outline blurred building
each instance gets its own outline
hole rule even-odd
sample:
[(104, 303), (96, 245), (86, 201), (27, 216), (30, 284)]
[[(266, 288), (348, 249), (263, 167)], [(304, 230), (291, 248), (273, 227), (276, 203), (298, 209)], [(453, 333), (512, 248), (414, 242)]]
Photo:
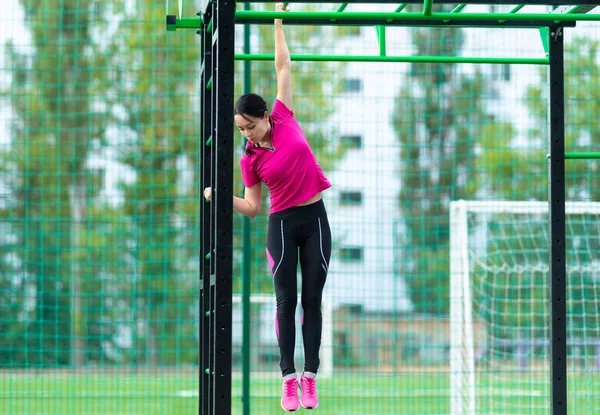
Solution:
[[(403, 77), (398, 74), (406, 71), (406, 64), (391, 64), (379, 65), (353, 62), (348, 63), (340, 85), (342, 91), (334, 97), (332, 104), (337, 110), (330, 120), (334, 140), (339, 141), (345, 149), (345, 155), (336, 165), (335, 170), (327, 174), (333, 187), (324, 194), (332, 230), (333, 249), (325, 295), (329, 297), (334, 310), (342, 306), (357, 306), (366, 312), (410, 312), (412, 308), (405, 279), (398, 272), (398, 261), (403, 261), (403, 254), (400, 250), (399, 241), (402, 232), (400, 220), (399, 198), (400, 184), (400, 146), (391, 124), (395, 99)], [(362, 28), (341, 44), (339, 53), (356, 45), (376, 45), (374, 28)], [(349, 52), (356, 54), (371, 54), (375, 52), (371, 46), (371, 50)]]

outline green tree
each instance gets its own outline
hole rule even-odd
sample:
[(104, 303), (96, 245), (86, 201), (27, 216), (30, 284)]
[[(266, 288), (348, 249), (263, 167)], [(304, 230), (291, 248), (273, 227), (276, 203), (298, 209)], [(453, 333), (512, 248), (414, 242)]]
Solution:
[[(460, 73), (456, 65), (424, 63), (413, 63), (406, 83), (399, 93), (393, 118), (394, 127), (401, 145), (401, 170), (402, 186), (399, 196), (402, 218), (407, 230), (401, 253), (404, 259), (399, 262), (399, 273), (408, 280), (412, 302), (419, 312), (444, 313), (448, 312), (449, 253), (448, 249), (449, 231), (449, 202), (453, 200), (476, 197), (485, 185), (485, 177), (477, 168), (478, 155), (483, 149), (477, 144), (481, 137), (487, 135), (507, 141), (513, 132), (509, 124), (494, 121), (493, 117), (487, 112), (484, 97), (489, 90), (489, 81), (479, 69), (474, 74)], [(412, 32), (416, 55), (451, 56), (461, 56), (464, 40), (463, 30), (454, 28), (415, 28)], [(437, 6), (442, 10), (448, 6)]]
[[(131, 287), (133, 300), (132, 311), (135, 361), (153, 364), (172, 364), (181, 360), (180, 350), (190, 350), (189, 362), (196, 347), (194, 335), (194, 307), (197, 301), (198, 265), (197, 239), (191, 249), (189, 245), (191, 237), (198, 234), (198, 191), (197, 160), (199, 124), (194, 102), (198, 93), (199, 38), (191, 33), (168, 35), (164, 32), (164, 7), (151, 0), (138, 0), (130, 15), (126, 15), (117, 40), (117, 52), (112, 58), (112, 64), (118, 68), (119, 83), (114, 87), (116, 102), (125, 113), (119, 126), (133, 137), (129, 142), (123, 138), (119, 141), (119, 161), (131, 169), (136, 179), (123, 184), (125, 215), (132, 221), (134, 234), (131, 251), (135, 269)], [(195, 172), (191, 177), (185, 177), (187, 171)], [(190, 262), (196, 264), (195, 271), (191, 269)], [(181, 165), (191, 166), (186, 171)]]
[(83, 269), (81, 283), (83, 308), (80, 313), (75, 315), (74, 321), (79, 322), (85, 327), (86, 362), (98, 364), (123, 361), (123, 346), (117, 342), (120, 327), (131, 312), (130, 294), (133, 271), (128, 253), (129, 243), (132, 239), (132, 225), (123, 215), (120, 207), (111, 207), (95, 202), (87, 211), (85, 217), (85, 227), (78, 244), (86, 249), (76, 250), (76, 263)]
[[(566, 151), (597, 151), (600, 145), (600, 127), (596, 119), (600, 106), (600, 78), (596, 76), (600, 52), (600, 41), (583, 37), (576, 37), (565, 46), (565, 70), (564, 79), (565, 101), (565, 145)], [(597, 173), (600, 167), (600, 162), (596, 160), (567, 162), (565, 171), (566, 179), (566, 190), (568, 199), (579, 198), (586, 200), (598, 200), (600, 196), (600, 180)], [(547, 67), (542, 67), (539, 72), (540, 76), (540, 83), (529, 88), (527, 92), (526, 103), (533, 118), (535, 127), (529, 132), (530, 140), (538, 140), (546, 142), (548, 134), (548, 119), (547, 98), (548, 94), (547, 75)]]
[[(600, 150), (600, 125), (597, 121), (597, 115), (600, 110), (600, 79), (597, 75), (600, 56), (600, 40), (583, 37), (575, 37), (565, 45), (565, 72), (564, 79), (565, 101), (565, 150), (575, 152), (596, 151)], [(600, 310), (595, 293), (600, 285), (587, 270), (596, 267), (594, 254), (600, 250), (600, 243), (594, 235), (593, 220), (585, 216), (577, 217), (567, 216), (567, 231), (568, 269), (573, 273), (569, 278), (569, 297), (568, 304), (573, 337), (598, 337), (597, 322)], [(596, 201), (600, 199), (600, 177), (598, 173), (600, 166), (599, 160), (574, 160), (566, 162), (565, 171), (567, 200)], [(548, 94), (547, 77), (547, 68), (540, 68), (540, 83), (529, 88), (527, 93), (526, 102), (534, 120), (535, 128), (530, 131), (530, 139), (547, 141), (548, 128), (547, 98)]]
[(32, 298), (35, 304), (30, 310), (21, 303), (28, 323), (19, 322), (12, 334), (25, 330), (27, 335), (13, 342), (13, 351), (20, 348), (22, 352), (19, 359), (11, 361), (32, 365), (84, 364), (84, 344), (85, 322), (75, 317), (83, 314), (82, 276), (84, 271), (77, 263), (77, 251), (83, 249), (81, 235), (85, 233), (83, 216), (96, 192), (97, 175), (85, 165), (91, 143), (103, 135), (104, 123), (92, 104), (94, 82), (101, 82), (102, 74), (93, 70), (97, 65), (92, 31), (103, 22), (103, 16), (92, 13), (95, 0), (64, 0), (50, 8), (41, 0), (21, 0), (26, 13), (25, 24), (31, 35), (33, 51), (30, 55), (20, 52), (11, 44), (7, 45), (7, 58), (14, 69), (12, 83), (7, 95), (15, 115), (11, 128), (10, 149), (0, 155), (2, 179), (8, 190), (11, 202), (0, 205), (0, 216), (9, 226), (11, 235), (16, 241), (10, 249), (16, 274), (23, 276), (18, 284), (23, 293), (33, 289)]
[[(19, 265), (16, 252), (18, 247), (14, 245), (18, 240), (11, 231), (9, 223), (10, 219), (5, 210), (0, 209), (0, 226), (3, 236), (0, 240), (0, 252), (5, 253), (0, 260), (0, 301), (3, 317), (0, 321), (0, 332), (4, 333), (0, 338), (0, 367), (18, 365), (25, 361), (26, 348), (23, 342), (29, 314), (26, 309), (26, 276)], [(3, 194), (0, 198), (0, 207), (7, 202)], [(1, 172), (0, 177), (4, 177), (4, 172)]]

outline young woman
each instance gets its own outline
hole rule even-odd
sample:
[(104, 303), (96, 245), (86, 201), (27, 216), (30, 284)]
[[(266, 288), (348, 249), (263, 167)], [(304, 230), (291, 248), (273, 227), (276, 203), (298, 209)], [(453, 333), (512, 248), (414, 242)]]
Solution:
[[(256, 94), (250, 94), (240, 97), (235, 106), (235, 121), (239, 130), (248, 140), (245, 153), (240, 161), (245, 190), (244, 199), (234, 197), (233, 204), (234, 210), (253, 219), (259, 211), (262, 183), (266, 184), (270, 192), (271, 203), (267, 239), (267, 257), (273, 278), (277, 307), (275, 326), (280, 350), (280, 366), (283, 377), (282, 408), (287, 411), (296, 411), (301, 405), (305, 408), (316, 408), (319, 402), (316, 387), (316, 376), (320, 361), (319, 356), (322, 328), (321, 300), (328, 269), (331, 251), (331, 233), (321, 192), (331, 187), (316, 159), (292, 111), (291, 59), (284, 35), (281, 20), (275, 20), (275, 66), (277, 78), (277, 98), (269, 115), (266, 101)], [(297, 303), (297, 281), (296, 272), (299, 260), (301, 268), (302, 278), (301, 302), (303, 311), (302, 329), (305, 357), (304, 371), (298, 382), (294, 360), (295, 338), (295, 314)], [(204, 197), (211, 199), (211, 188), (206, 188)], [(283, 4), (279, 3), (276, 11), (285, 11)], [(299, 400), (298, 393), (299, 384), (302, 393)]]

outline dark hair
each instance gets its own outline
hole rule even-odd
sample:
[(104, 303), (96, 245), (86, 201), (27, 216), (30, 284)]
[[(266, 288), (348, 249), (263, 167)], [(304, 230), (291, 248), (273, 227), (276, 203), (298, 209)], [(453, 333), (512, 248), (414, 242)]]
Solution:
[(256, 118), (262, 118), (267, 110), (267, 103), (263, 98), (256, 94), (244, 94), (236, 101), (234, 109), (234, 115), (239, 115), (243, 116), (246, 115)]
[[(236, 101), (234, 109), (234, 115), (240, 115), (248, 121), (252, 121), (245, 116), (250, 116), (256, 118), (263, 118), (265, 112), (268, 112), (267, 103), (261, 96), (252, 93), (243, 95)], [(248, 156), (252, 155), (253, 151), (253, 147), (246, 147), (245, 151)], [(269, 121), (272, 126), (272, 122), (269, 118)]]

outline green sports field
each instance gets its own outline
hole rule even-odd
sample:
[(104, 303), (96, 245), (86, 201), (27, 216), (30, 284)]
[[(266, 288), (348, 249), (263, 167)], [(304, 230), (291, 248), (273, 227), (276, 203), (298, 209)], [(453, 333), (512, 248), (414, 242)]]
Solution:
[[(0, 414), (23, 415), (111, 414), (116, 415), (173, 415), (198, 413), (198, 380), (192, 375), (181, 376), (171, 373), (150, 372), (145, 374), (127, 375), (88, 374), (61, 372), (17, 375), (0, 372)], [(385, 376), (344, 375), (340, 374), (331, 379), (321, 379), (319, 384), (321, 399), (318, 414), (367, 415), (402, 414), (450, 414), (448, 374), (411, 373)], [(477, 414), (547, 414), (549, 390), (547, 384), (533, 380), (529, 374), (514, 373), (514, 376), (478, 376), (477, 388), (479, 392), (477, 406)], [(571, 375), (570, 380), (570, 414), (587, 415), (600, 408), (600, 396), (594, 390), (599, 387), (598, 373), (586, 375)], [(276, 377), (256, 376), (252, 382), (252, 414), (265, 415), (284, 413), (279, 406), (280, 380)], [(234, 375), (233, 392), (233, 414), (242, 414), (241, 379)]]

